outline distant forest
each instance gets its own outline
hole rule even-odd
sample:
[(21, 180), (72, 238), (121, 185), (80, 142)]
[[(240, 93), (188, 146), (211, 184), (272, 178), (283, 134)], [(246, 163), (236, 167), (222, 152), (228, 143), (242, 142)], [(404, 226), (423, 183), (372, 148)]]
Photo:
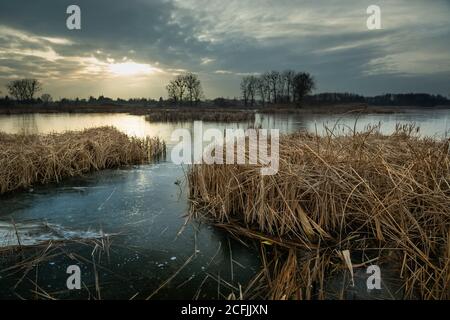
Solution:
[(18, 105), (61, 106), (103, 105), (114, 106), (154, 106), (158, 107), (195, 105), (199, 106), (224, 107), (251, 107), (291, 105), (302, 106), (314, 106), (338, 104), (357, 103), (379, 106), (411, 106), (432, 107), (442, 105), (450, 106), (450, 100), (443, 96), (421, 93), (386, 94), (370, 97), (349, 93), (324, 93), (310, 94), (316, 85), (314, 79), (309, 73), (287, 70), (283, 72), (272, 71), (258, 76), (246, 76), (242, 78), (241, 87), (241, 96), (230, 99), (222, 97), (211, 99), (203, 99), (203, 92), (200, 81), (195, 74), (189, 73), (177, 76), (167, 86), (168, 98), (161, 97), (157, 100), (150, 98), (113, 99), (102, 95), (96, 98), (92, 96), (87, 99), (81, 98), (70, 99), (64, 98), (56, 100), (48, 93), (37, 96), (42, 89), (41, 81), (34, 79), (24, 79), (12, 81), (7, 85), (9, 95), (0, 97), (0, 107), (6, 107)]
[(321, 93), (304, 97), (304, 101), (310, 104), (319, 103), (366, 103), (371, 105), (384, 106), (416, 106), (431, 107), (441, 105), (450, 105), (450, 100), (441, 95), (434, 95), (422, 93), (389, 94), (380, 95), (371, 97), (367, 97), (350, 93)]
[[(349, 93), (320, 93), (316, 94), (306, 95), (303, 99), (302, 105), (323, 105), (353, 103), (359, 103), (380, 106), (411, 106), (432, 107), (442, 105), (450, 105), (450, 100), (441, 95), (435, 95), (420, 93), (394, 94), (387, 94), (370, 97)], [(24, 101), (17, 101), (8, 97), (4, 97), (0, 98), (0, 106), (29, 105), (41, 105), (56, 106), (60, 105), (64, 106), (69, 105), (119, 105), (124, 106), (128, 105), (137, 106), (157, 106), (159, 107), (172, 105), (171, 101), (161, 98), (158, 100), (147, 98), (114, 99), (102, 96), (96, 98), (91, 96), (89, 99), (71, 99), (63, 98), (59, 100), (43, 101), (41, 97)], [(239, 106), (245, 107), (244, 99), (238, 98), (228, 98), (218, 97), (220, 98), (202, 100), (199, 105), (206, 106), (228, 107)], [(262, 105), (257, 102), (255, 106)]]

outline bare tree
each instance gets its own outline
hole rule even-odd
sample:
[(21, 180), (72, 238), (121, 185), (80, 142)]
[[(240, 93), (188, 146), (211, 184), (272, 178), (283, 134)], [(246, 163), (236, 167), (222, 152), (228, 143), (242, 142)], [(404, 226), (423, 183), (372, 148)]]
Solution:
[(187, 98), (191, 106), (194, 102), (198, 102), (203, 94), (200, 80), (199, 80), (198, 76), (192, 73), (187, 73), (182, 76), (187, 92)]
[(270, 71), (272, 72), (268, 73), (267, 77), (271, 91), (272, 96), (274, 104), (275, 103), (277, 103), (279, 83), (280, 77), (280, 73), (277, 71)]
[(35, 79), (23, 79), (17, 80), (12, 81), (7, 84), (7, 88), (10, 95), (12, 95), (15, 99), (20, 101), (31, 100), (33, 99), (36, 93), (42, 90), (42, 85), (40, 81)]
[(244, 101), (245, 106), (249, 105), (248, 104), (249, 97), (248, 88), (248, 81), (249, 81), (248, 77), (243, 77), (241, 81), (240, 86), (242, 97)]
[(14, 80), (16, 81), (12, 81), (7, 84), (7, 88), (10, 95), (12, 96), (17, 100), (24, 100), (26, 95), (26, 86), (23, 80)]
[(179, 96), (177, 87), (175, 83), (175, 81), (171, 81), (166, 87), (166, 89), (168, 93), (168, 99), (174, 101), (172, 102), (176, 103), (178, 102), (178, 98)]
[(295, 71), (293, 70), (284, 70), (282, 74), (283, 80), (284, 78), (286, 92), (287, 102), (289, 102), (293, 101), (293, 86), (295, 74)]
[(280, 74), (279, 72), (279, 76), (277, 80), (277, 102), (282, 103), (287, 101), (286, 94), (287, 91), (286, 86), (286, 80), (281, 72)]
[(315, 81), (312, 76), (308, 73), (302, 72), (296, 74), (293, 80), (294, 96), (294, 101), (299, 105), (304, 96), (312, 92), (312, 91), (315, 87)]
[(38, 92), (42, 90), (42, 85), (38, 80), (34, 79), (27, 79), (26, 78), (28, 99), (31, 100), (33, 99), (35, 94)]
[(51, 102), (53, 101), (53, 99), (51, 95), (47, 93), (45, 93), (41, 95), (41, 99), (45, 105), (46, 105)]
[(293, 102), (300, 103), (303, 97), (311, 92), (315, 87), (315, 82), (313, 78), (309, 73), (301, 72), (297, 73), (293, 70), (286, 70), (281, 73), (277, 71), (266, 72), (258, 77), (254, 76), (244, 76), (241, 81), (241, 91), (242, 97), (246, 106), (249, 105), (253, 106), (256, 101), (256, 97), (259, 97), (262, 104), (271, 103), (278, 103), (285, 102), (289, 103)]
[(193, 91), (192, 89), (193, 93), (192, 95), (193, 99), (192, 101), (197, 104), (198, 103), (201, 101), (202, 97), (204, 97), (203, 89), (202, 89), (200, 81), (199, 80), (198, 85), (194, 86)]
[[(266, 102), (266, 98), (268, 97), (269, 89), (265, 80), (264, 76), (259, 76), (261, 77), (258, 77), (256, 82), (256, 86), (257, 96), (258, 94), (260, 98), (263, 106), (264, 106)], [(270, 96), (269, 94), (269, 98), (270, 100)]]
[(249, 102), (252, 107), (255, 103), (256, 99), (257, 91), (258, 78), (252, 75), (252, 76), (244, 76), (241, 82), (241, 92), (244, 100), (244, 104), (247, 106)]
[(176, 76), (174, 80), (170, 81), (166, 87), (168, 94), (169, 99), (177, 103), (189, 102), (191, 104), (196, 103), (200, 100), (203, 95), (203, 91), (198, 76), (192, 73), (187, 73), (180, 75)]
[(176, 89), (177, 95), (178, 93), (178, 99), (177, 99), (181, 104), (184, 100), (184, 94), (186, 90), (186, 84), (184, 80), (183, 75), (178, 75), (173, 81), (173, 83)]
[(256, 101), (257, 89), (257, 85), (258, 79), (257, 77), (252, 75), (253, 76), (249, 76), (249, 91), (250, 105), (253, 107)]
[(266, 72), (261, 77), (261, 79), (264, 85), (264, 89), (266, 94), (267, 101), (270, 103), (272, 101), (271, 98), (272, 94), (271, 96), (270, 76), (270, 73)]

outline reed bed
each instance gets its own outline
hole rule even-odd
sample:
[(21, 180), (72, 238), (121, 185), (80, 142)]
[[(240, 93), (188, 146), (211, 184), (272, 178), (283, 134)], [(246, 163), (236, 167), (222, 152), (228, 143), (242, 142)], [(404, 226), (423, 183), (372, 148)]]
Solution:
[(143, 138), (129, 137), (125, 134), (112, 127), (100, 127), (85, 130), (80, 132), (67, 132), (59, 134), (37, 135), (21, 135), (0, 133), (0, 194), (19, 189), (28, 188), (35, 184), (43, 184), (51, 182), (58, 182), (65, 177), (79, 176), (88, 172), (127, 165), (147, 163), (165, 155), (165, 143), (158, 138)]
[(449, 141), (418, 136), (415, 126), (398, 126), (392, 135), (382, 135), (375, 127), (361, 133), (352, 132), (338, 135), (331, 129), (323, 136), (301, 133), (283, 136), (280, 142), (280, 171), (274, 176), (261, 176), (257, 166), (243, 165), (193, 165), (188, 173), (191, 204), (191, 218), (202, 219), (224, 228), (237, 237), (254, 239), (260, 242), (263, 267), (244, 294), (247, 298), (292, 299), (315, 299), (346, 298), (345, 291), (333, 296), (329, 284), (336, 275), (344, 273), (351, 280), (354, 269), (376, 264), (393, 270), (393, 278), (398, 280), (398, 288), (393, 294), (395, 298), (410, 299), (450, 299), (450, 164)]
[(253, 122), (255, 119), (255, 113), (251, 111), (247, 111), (237, 110), (235, 112), (219, 110), (206, 110), (184, 110), (180, 108), (175, 110), (163, 110), (153, 111), (146, 116), (146, 120), (150, 122), (176, 122), (193, 121), (195, 120), (207, 122)]
[[(71, 298), (69, 289), (51, 289), (51, 286), (39, 286), (38, 283), (42, 276), (40, 273), (40, 267), (50, 264), (60, 263), (64, 269), (71, 264), (91, 266), (93, 269), (93, 276), (95, 280), (93, 283), (83, 284), (82, 291), (82, 295), (86, 295), (90, 299), (102, 299), (101, 294), (101, 287), (105, 284), (100, 282), (101, 275), (107, 272), (113, 276), (122, 278), (122, 276), (112, 273), (107, 267), (110, 256), (112, 252), (111, 248), (114, 235), (107, 235), (105, 234), (98, 238), (87, 239), (85, 238), (65, 240), (53, 240), (34, 245), (24, 246), (18, 246), (0, 247), (0, 276), (3, 280), (3, 285), (10, 284), (10, 287), (2, 287), (4, 293), (11, 294), (11, 297), (22, 299), (49, 300), (55, 300)], [(89, 254), (82, 254), (85, 250), (80, 249), (87, 249)], [(60, 280), (63, 284), (65, 280), (64, 277)], [(101, 273), (98, 270), (104, 271)]]

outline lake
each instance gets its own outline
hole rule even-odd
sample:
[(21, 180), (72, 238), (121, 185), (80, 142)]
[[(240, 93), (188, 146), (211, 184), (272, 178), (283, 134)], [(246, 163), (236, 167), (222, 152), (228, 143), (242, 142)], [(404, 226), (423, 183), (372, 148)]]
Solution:
[[(171, 133), (178, 128), (192, 129), (194, 122), (170, 123), (149, 123), (141, 116), (122, 114), (32, 114), (23, 115), (0, 116), (0, 130), (9, 133), (41, 133), (60, 132), (108, 125), (113, 126), (131, 136), (159, 136), (167, 142), (168, 147), (167, 158), (157, 163), (96, 172), (80, 178), (70, 178), (61, 183), (35, 187), (29, 190), (0, 197), (0, 237), (13, 219), (20, 233), (33, 235), (28, 241), (32, 244), (34, 240), (60, 240), (81, 237), (87, 234), (110, 234), (110, 251), (100, 254), (98, 249), (81, 243), (70, 243), (66, 247), (67, 254), (51, 257), (34, 266), (22, 278), (23, 272), (15, 274), (7, 268), (17, 257), (0, 257), (0, 298), (31, 298), (41, 296), (45, 292), (53, 297), (62, 298), (143, 299), (149, 297), (160, 299), (224, 298), (233, 290), (246, 285), (259, 269), (258, 248), (252, 243), (244, 244), (234, 239), (224, 232), (210, 226), (193, 223), (184, 224), (188, 210), (187, 191), (184, 175), (186, 168), (172, 163), (170, 159), (170, 150), (178, 142), (169, 140)], [(381, 131), (385, 133), (393, 132), (396, 123), (417, 123), (423, 135), (448, 139), (450, 132), (450, 110), (409, 110), (405, 113), (364, 115), (328, 115), (322, 114), (300, 115), (257, 115), (256, 122), (264, 128), (275, 128), (285, 133), (303, 130), (322, 133), (325, 125), (331, 128), (338, 124), (339, 131), (355, 127), (362, 131), (366, 126), (381, 123)], [(74, 264), (81, 266), (83, 290), (66, 290), (67, 266)], [(247, 128), (249, 123), (205, 123), (203, 128)], [(95, 288), (96, 279), (100, 284), (100, 290)], [(365, 293), (360, 291), (357, 297), (365, 297)], [(163, 288), (159, 287), (171, 278)]]

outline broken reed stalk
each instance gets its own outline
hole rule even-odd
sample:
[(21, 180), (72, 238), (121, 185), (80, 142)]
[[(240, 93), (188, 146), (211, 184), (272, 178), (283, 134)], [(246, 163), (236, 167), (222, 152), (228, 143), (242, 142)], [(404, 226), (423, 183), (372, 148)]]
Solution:
[(366, 264), (376, 260), (378, 265), (385, 263), (395, 266), (401, 287), (396, 296), (406, 299), (450, 299), (450, 164), (449, 141), (420, 137), (413, 125), (397, 126), (395, 132), (388, 136), (380, 134), (377, 128), (368, 128), (366, 132), (335, 135), (334, 130), (328, 130), (325, 136), (297, 133), (282, 137), (280, 143), (280, 171), (274, 176), (261, 176), (258, 166), (242, 165), (193, 165), (188, 173), (191, 204), (191, 218), (204, 219), (228, 230), (235, 235), (260, 240), (261, 246), (271, 248), (262, 251), (263, 271), (252, 284), (260, 290), (260, 297), (276, 299), (321, 299), (329, 297), (326, 279), (330, 279), (339, 271), (348, 270), (349, 259), (343, 259), (343, 251), (349, 250), (353, 259)]
[[(101, 299), (100, 290), (100, 286), (101, 274), (97, 271), (101, 270), (123, 281), (129, 280), (128, 279), (112, 272), (103, 262), (102, 255), (109, 256), (110, 244), (110, 237), (116, 235), (105, 235), (101, 238), (89, 239), (53, 240), (38, 244), (23, 247), (23, 255), (19, 257), (16, 253), (16, 247), (6, 247), (0, 248), (0, 257), (5, 261), (0, 261), (0, 278), (11, 280), (14, 284), (10, 289), (12, 293), (17, 295), (21, 299), (25, 298), (37, 299), (41, 298), (46, 299), (54, 299), (67, 298), (66, 294), (71, 290), (60, 290), (52, 292), (47, 292), (37, 285), (37, 280), (34, 281), (29, 278), (34, 270), (38, 275), (39, 266), (47, 264), (51, 262), (68, 260), (63, 264), (67, 266), (70, 261), (75, 261), (80, 264), (91, 265), (94, 271), (94, 282), (87, 286), (83, 283), (84, 289), (91, 296), (88, 287), (94, 287), (97, 294), (96, 299)], [(73, 246), (92, 248), (92, 253), (87, 256), (83, 256), (77, 251), (73, 251)], [(27, 286), (27, 282), (32, 282), (34, 289), (30, 290), (30, 296), (24, 291)], [(19, 296), (18, 293), (25, 294), (25, 297)], [(93, 255), (96, 251), (99, 255)]]
[(195, 120), (207, 122), (246, 122), (244, 121), (253, 122), (255, 119), (255, 113), (250, 111), (242, 111), (238, 110), (233, 112), (228, 111), (214, 110), (189, 110), (178, 109), (176, 110), (163, 110), (153, 111), (148, 114), (145, 119), (150, 122), (172, 122), (193, 121)]
[(51, 182), (58, 182), (65, 177), (79, 176), (87, 172), (118, 167), (123, 165), (140, 164), (147, 163), (165, 155), (166, 144), (158, 138), (143, 138), (129, 137), (125, 134), (112, 127), (100, 127), (77, 132), (67, 132), (58, 134), (38, 135), (25, 135), (0, 133), (0, 194), (19, 189), (27, 188), (35, 184), (43, 184)]

